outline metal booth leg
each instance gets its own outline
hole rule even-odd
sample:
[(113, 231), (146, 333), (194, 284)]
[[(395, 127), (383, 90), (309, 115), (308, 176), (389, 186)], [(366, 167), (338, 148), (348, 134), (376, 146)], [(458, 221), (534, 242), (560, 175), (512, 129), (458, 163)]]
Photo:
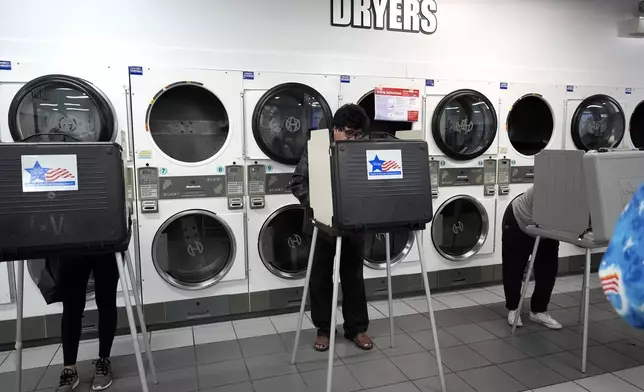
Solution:
[[(586, 292), (586, 282), (585, 275), (584, 273), (584, 278), (582, 281), (582, 286), (580, 302), (579, 310), (578, 315), (578, 321), (579, 323), (583, 323), (584, 317), (584, 308)], [(585, 273), (585, 268), (584, 271)]]
[(23, 347), (22, 342), (22, 326), (24, 302), (24, 264), (26, 261), (22, 260), (13, 262), (16, 267), (17, 274), (16, 279), (17, 298), (16, 302), (17, 308), (16, 331), (15, 354), (15, 367), (16, 377), (15, 382), (16, 392), (22, 392), (22, 351)]
[(426, 263), (421, 231), (415, 231), (415, 239), (418, 247), (421, 269), (428, 307), (428, 312), (430, 316), (430, 321), (436, 354), (437, 364), (439, 374), (439, 378), (442, 392), (446, 392), (446, 385), (439, 342), (437, 334), (437, 330), (431, 295), (430, 287), (427, 272)]
[(305, 282), (298, 320), (294, 345), (291, 360), (291, 364), (294, 365), (296, 361), (296, 357), (300, 339), (306, 304), (310, 283), (310, 279), (315, 250), (318, 236), (318, 227), (314, 226), (313, 236), (311, 244), (306, 273)]
[(390, 346), (392, 349), (395, 345), (394, 340), (394, 316), (392, 292), (391, 273), (391, 268), (390, 245), (390, 234), (386, 232), (385, 236), (386, 246), (386, 267), (387, 273), (388, 295), (389, 318), (390, 326)]
[(537, 236), (534, 244), (532, 253), (530, 257), (528, 270), (525, 277), (522, 288), (521, 295), (518, 307), (513, 321), (512, 330), (512, 334), (514, 334), (517, 326), (518, 320), (522, 312), (524, 299), (528, 289), (530, 278), (532, 274), (537, 253), (541, 238), (541, 236)]
[[(144, 392), (148, 392), (148, 386), (140, 348), (138, 340), (138, 336), (131, 304), (128, 285), (123, 263), (123, 258), (121, 253), (116, 253), (115, 255), (122, 289), (124, 297), (131, 335), (133, 342), (135, 356), (139, 373), (142, 390)], [(146, 340), (147, 336), (145, 336)]]
[(334, 271), (333, 278), (333, 282), (332, 311), (330, 329), (330, 341), (328, 361), (327, 379), (326, 392), (332, 392), (333, 368), (333, 364), (335, 352), (336, 329), (337, 319), (337, 306), (339, 286), (340, 276), (340, 266), (342, 242), (342, 237), (337, 237), (333, 270)]
[(136, 308), (144, 342), (144, 347), (153, 383), (158, 384), (155, 365), (153, 360), (147, 328), (142, 308), (142, 304), (140, 299), (136, 292), (136, 282), (137, 282), (133, 266), (129, 252), (125, 252), (124, 256), (131, 283), (132, 283)]
[(591, 251), (589, 247), (586, 251), (586, 258), (584, 280), (584, 302), (583, 306), (584, 310), (583, 331), (582, 356), (582, 373), (586, 373), (587, 358), (588, 346), (588, 330), (589, 308), (590, 283), (591, 263)]

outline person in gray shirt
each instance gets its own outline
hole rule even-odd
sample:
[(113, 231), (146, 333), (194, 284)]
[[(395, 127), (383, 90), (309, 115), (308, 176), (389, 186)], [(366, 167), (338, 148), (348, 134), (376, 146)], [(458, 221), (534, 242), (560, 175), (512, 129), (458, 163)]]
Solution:
[[(502, 237), (502, 261), (503, 283), (506, 300), (506, 307), (509, 311), (508, 322), (512, 326), (519, 304), (524, 273), (535, 243), (535, 238), (525, 232), (526, 227), (534, 224), (532, 217), (534, 187), (531, 187), (523, 194), (514, 199), (506, 210), (503, 218)], [(561, 329), (562, 325), (552, 318), (547, 309), (555, 283), (558, 267), (558, 261), (559, 241), (541, 238), (534, 267), (535, 283), (535, 288), (531, 301), (531, 308), (530, 319), (551, 329)], [(520, 328), (523, 324), (521, 318), (516, 325)]]

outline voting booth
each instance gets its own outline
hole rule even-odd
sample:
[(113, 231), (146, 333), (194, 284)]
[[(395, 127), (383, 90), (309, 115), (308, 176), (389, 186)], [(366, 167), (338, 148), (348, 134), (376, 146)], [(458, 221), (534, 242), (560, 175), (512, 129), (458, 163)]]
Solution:
[(582, 373), (586, 371), (591, 260), (591, 250), (606, 247), (609, 243), (615, 226), (622, 212), (631, 200), (634, 193), (644, 181), (644, 151), (630, 150), (575, 151), (544, 150), (535, 157), (535, 173), (533, 211), (534, 226), (530, 226), (525, 230), (536, 239), (523, 287), (521, 299), (512, 330), (514, 333), (530, 278), (541, 238), (548, 238), (572, 244), (585, 249), (586, 258), (580, 318), (583, 322)]
[[(127, 252), (131, 234), (130, 212), (127, 208), (123, 160), (120, 146), (114, 143), (85, 143), (14, 143), (0, 144), (0, 176), (2, 184), (0, 188), (0, 245), (0, 262), (13, 262), (17, 264), (16, 383), (17, 391), (21, 391), (22, 377), (22, 332), (24, 263), (26, 259), (60, 258), (61, 262), (67, 257), (115, 254), (123, 292), (129, 293), (125, 268), (132, 282), (136, 282), (131, 261)], [(143, 392), (148, 390), (139, 342), (129, 295), (124, 296)], [(134, 295), (136, 307), (144, 339), (145, 350), (152, 374), (152, 380), (157, 383), (144, 319), (139, 297)]]
[[(306, 303), (314, 253), (318, 236), (320, 230), (336, 238), (336, 249), (333, 267), (332, 325), (336, 325), (339, 276), (343, 236), (387, 232), (402, 228), (415, 231), (435, 346), (441, 386), (445, 392), (445, 383), (421, 236), (422, 231), (433, 217), (427, 143), (419, 140), (368, 139), (340, 141), (329, 144), (328, 130), (313, 131), (308, 144), (310, 206), (313, 212), (314, 230), (292, 359), (295, 364)], [(385, 234), (389, 291), (390, 345), (394, 346), (393, 331), (393, 312), (391, 288), (390, 234)], [(326, 391), (331, 392), (336, 328), (331, 328)]]

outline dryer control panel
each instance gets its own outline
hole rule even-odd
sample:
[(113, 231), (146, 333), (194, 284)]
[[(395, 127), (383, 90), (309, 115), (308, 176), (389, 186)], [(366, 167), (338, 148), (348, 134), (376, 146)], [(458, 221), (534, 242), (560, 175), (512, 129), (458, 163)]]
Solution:
[(484, 196), (494, 196), (496, 193), (495, 186), (497, 182), (497, 161), (494, 159), (487, 159), (483, 161), (484, 171)]
[(498, 163), (498, 189), (499, 195), (504, 196), (508, 195), (510, 192), (510, 183), (511, 161), (508, 159), (501, 159)]
[(158, 168), (152, 167), (138, 168), (138, 193), (141, 204), (141, 213), (145, 214), (148, 213), (158, 213), (159, 187), (159, 177)]
[(244, 170), (243, 166), (237, 165), (226, 166), (226, 187), (228, 203), (228, 210), (236, 210), (243, 209), (244, 205)]
[(249, 205), (249, 209), (260, 209), (265, 208), (265, 196), (266, 192), (265, 188), (266, 180), (266, 165), (250, 165), (247, 167), (248, 173), (248, 183)]

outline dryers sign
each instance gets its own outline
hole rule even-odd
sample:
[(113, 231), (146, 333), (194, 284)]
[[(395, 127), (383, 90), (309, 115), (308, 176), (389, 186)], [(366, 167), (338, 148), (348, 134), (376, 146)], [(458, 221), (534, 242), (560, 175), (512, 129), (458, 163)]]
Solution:
[(386, 29), (390, 31), (410, 32), (428, 34), (434, 34), (437, 29), (437, 5), (436, 0), (331, 0), (331, 26), (382, 30)]

